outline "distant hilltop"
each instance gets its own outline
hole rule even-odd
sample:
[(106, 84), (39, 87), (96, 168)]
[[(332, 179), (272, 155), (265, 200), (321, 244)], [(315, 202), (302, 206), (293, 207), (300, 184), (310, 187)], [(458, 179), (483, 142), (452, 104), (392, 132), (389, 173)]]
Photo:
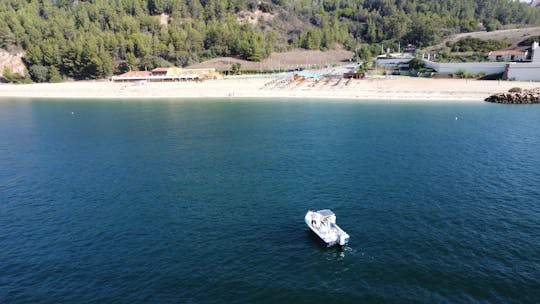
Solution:
[[(536, 26), (540, 23), (540, 10), (531, 6), (531, 0), (512, 1), (506, 0), (489, 1), (489, 5), (477, 5), (486, 1), (470, 0), (409, 1), (397, 0), (372, 1), (338, 0), (313, 1), (271, 0), (242, 1), (236, 0), (170, 0), (136, 1), (132, 0), (92, 1), (57, 0), (52, 1), (5, 0), (0, 2), (0, 49), (22, 49), (26, 54), (23, 62), (31, 81), (46, 82), (67, 79), (83, 80), (102, 79), (131, 70), (145, 71), (160, 67), (194, 65), (206, 59), (227, 57), (255, 62), (256, 70), (262, 69), (257, 63), (269, 58), (275, 52), (288, 51), (299, 48), (312, 51), (347, 50), (354, 53), (352, 57), (365, 61), (378, 55), (383, 41), (386, 48), (395, 49), (410, 44), (422, 49), (435, 44), (447, 35), (480, 31), (494, 31), (500, 28)], [(313, 64), (312, 57), (303, 56), (301, 61), (304, 65)]]

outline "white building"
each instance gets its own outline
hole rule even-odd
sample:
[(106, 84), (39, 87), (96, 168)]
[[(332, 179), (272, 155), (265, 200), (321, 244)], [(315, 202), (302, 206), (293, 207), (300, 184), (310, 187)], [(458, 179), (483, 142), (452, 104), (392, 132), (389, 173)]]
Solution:
[(540, 63), (540, 47), (539, 42), (533, 42), (532, 47), (532, 52), (531, 61), (534, 63)]
[(525, 63), (512, 63), (508, 64), (505, 73), (506, 79), (512, 80), (527, 81), (540, 81), (540, 47), (538, 42), (534, 42), (532, 45), (532, 51), (531, 62)]
[(510, 80), (525, 81), (540, 81), (540, 62), (536, 63), (529, 62), (529, 63), (508, 63), (506, 74), (505, 72), (506, 79)]
[(408, 63), (414, 58), (412, 54), (410, 53), (388, 53), (381, 55), (377, 56), (376, 63), (378, 67), (391, 68), (393, 68), (408, 67)]
[(446, 74), (457, 73), (463, 71), (465, 71), (471, 74), (480, 74), (482, 73), (486, 75), (502, 73), (504, 72), (507, 65), (507, 63), (503, 62), (471, 62), (453, 63), (435, 62), (424, 60), (423, 61), (426, 67), (434, 70), (439, 73)]
[(488, 58), (489, 60), (498, 61), (522, 61), (526, 60), (528, 53), (528, 51), (511, 50), (499, 50), (497, 51), (492, 51), (488, 53)]

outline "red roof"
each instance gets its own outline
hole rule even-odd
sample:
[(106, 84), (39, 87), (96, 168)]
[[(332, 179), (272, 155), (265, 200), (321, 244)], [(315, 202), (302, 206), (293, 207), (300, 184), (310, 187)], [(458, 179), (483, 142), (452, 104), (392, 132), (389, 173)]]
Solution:
[(496, 56), (521, 55), (525, 55), (526, 53), (527, 52), (516, 50), (500, 50), (496, 51), (493, 51), (488, 54), (490, 56)]
[(160, 67), (162, 68), (156, 68), (152, 70), (153, 73), (158, 72), (168, 72), (168, 69), (170, 68), (166, 68)]
[(129, 71), (125, 73), (118, 76), (119, 77), (146, 77), (151, 76), (151, 72), (147, 71)]

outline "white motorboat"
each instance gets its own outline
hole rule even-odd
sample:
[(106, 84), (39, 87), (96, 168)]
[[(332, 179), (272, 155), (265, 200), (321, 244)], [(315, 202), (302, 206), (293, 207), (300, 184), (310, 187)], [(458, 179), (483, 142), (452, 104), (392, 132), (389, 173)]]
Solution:
[(308, 211), (305, 217), (305, 221), (308, 227), (323, 240), (328, 247), (336, 245), (340, 245), (342, 246), (348, 243), (350, 236), (339, 227), (336, 223), (336, 216), (332, 211), (328, 209), (315, 211), (313, 210)]

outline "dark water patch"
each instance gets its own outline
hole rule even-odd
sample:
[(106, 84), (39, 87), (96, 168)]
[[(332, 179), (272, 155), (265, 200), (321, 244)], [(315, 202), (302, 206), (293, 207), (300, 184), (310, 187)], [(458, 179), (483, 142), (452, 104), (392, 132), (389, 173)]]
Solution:
[[(304, 102), (194, 101), (53, 101), (0, 102), (0, 303), (108, 302), (175, 302), (196, 303), (249, 302), (352, 302), (484, 302), (535, 303), (540, 299), (540, 187), (539, 131), (540, 107), (506, 107), (490, 104), (396, 104)], [(351, 235), (351, 243), (343, 248), (325, 248), (302, 222), (307, 209), (331, 208), (336, 212), (340, 226)]]

